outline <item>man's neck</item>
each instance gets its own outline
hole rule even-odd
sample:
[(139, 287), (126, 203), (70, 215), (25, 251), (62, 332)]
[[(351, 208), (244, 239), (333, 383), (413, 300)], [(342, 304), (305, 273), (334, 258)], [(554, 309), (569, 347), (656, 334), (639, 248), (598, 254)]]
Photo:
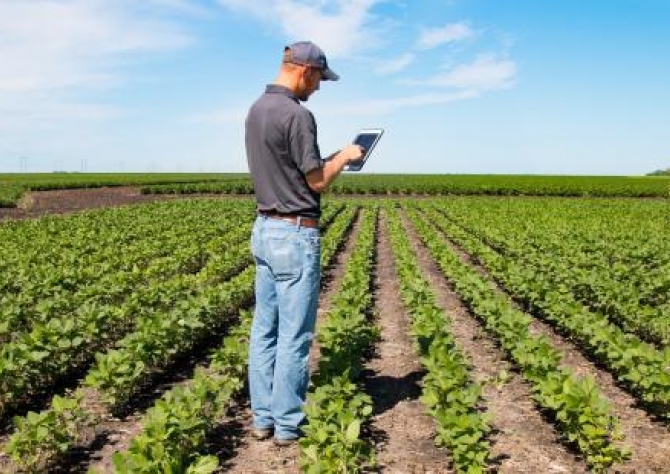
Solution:
[(284, 74), (280, 73), (275, 80), (273, 84), (285, 87), (292, 91), (293, 93), (297, 95), (298, 90), (298, 79), (292, 75)]

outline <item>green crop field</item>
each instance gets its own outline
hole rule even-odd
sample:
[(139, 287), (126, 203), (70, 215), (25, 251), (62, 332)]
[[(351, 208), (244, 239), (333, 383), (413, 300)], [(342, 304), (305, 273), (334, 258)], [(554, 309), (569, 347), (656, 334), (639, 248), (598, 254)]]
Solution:
[[(306, 410), (308, 423), (295, 456), (295, 468), (308, 472), (358, 472), (374, 469), (376, 444), (368, 426), (374, 426), (384, 402), (370, 377), (371, 354), (383, 358), (387, 324), (407, 326), (405, 355), (422, 367), (415, 382), (399, 378), (393, 386), (423, 408), (445, 471), (482, 472), (494, 468), (510, 420), (501, 406), (509, 396), (526, 411), (513, 432), (525, 434), (522, 451), (568, 450), (571, 470), (601, 472), (655, 472), (669, 460), (670, 418), (670, 200), (660, 199), (488, 196), (327, 197), (321, 222), (322, 244), (323, 290), (331, 294), (323, 304), (317, 335), (318, 349)], [(3, 433), (0, 471), (42, 471), (75, 469), (74, 452), (95, 454), (96, 443), (117, 451), (101, 472), (218, 472), (229, 462), (211, 454), (250, 442), (243, 430), (219, 436), (231, 422), (244, 423), (239, 406), (245, 403), (246, 356), (253, 296), (254, 269), (248, 242), (254, 215), (254, 199), (222, 196), (143, 204), (0, 224), (0, 421)], [(483, 189), (484, 177), (409, 177), (427, 187), (404, 191), (418, 196), (454, 180), (470, 191)], [(489, 181), (488, 190), (505, 183), (528, 189), (570, 189), (570, 179), (511, 178)], [(100, 428), (111, 419), (137, 424), (120, 449), (100, 435)], [(604, 178), (589, 182), (619, 190), (666, 181)], [(351, 177), (340, 185), (381, 186), (379, 177)], [(533, 435), (543, 428), (555, 433), (553, 441)], [(475, 337), (465, 325), (479, 328)]]
[[(505, 195), (552, 196), (667, 197), (670, 193), (670, 177), (658, 177), (545, 176), (537, 175), (387, 175), (345, 174), (333, 184), (330, 194), (352, 194), (385, 195), (389, 194), (416, 195)], [(253, 194), (253, 187), (249, 177), (239, 177), (222, 182), (196, 183), (179, 183), (147, 186), (143, 187), (143, 193), (168, 194), (193, 194), (204, 193), (227, 194)]]
[[(359, 194), (380, 195), (394, 194), (413, 195), (516, 195), (640, 197), (666, 197), (670, 195), (670, 177), (664, 176), (645, 177), (597, 176), (488, 175), (395, 175), (345, 174), (334, 184), (329, 192), (333, 194), (355, 195)], [(93, 174), (63, 173), (59, 174), (0, 174), (0, 207), (14, 207), (24, 192), (44, 190), (111, 186), (140, 185), (144, 194), (253, 194), (253, 187), (249, 177), (246, 173), (213, 174)]]

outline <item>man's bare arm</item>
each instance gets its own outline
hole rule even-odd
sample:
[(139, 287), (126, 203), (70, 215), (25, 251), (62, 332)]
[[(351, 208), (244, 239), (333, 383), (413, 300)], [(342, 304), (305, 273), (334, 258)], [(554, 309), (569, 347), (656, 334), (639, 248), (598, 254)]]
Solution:
[(321, 193), (325, 191), (328, 187), (342, 171), (347, 164), (353, 161), (359, 160), (363, 156), (364, 152), (363, 148), (358, 145), (352, 144), (330, 156), (323, 167), (312, 171), (306, 175), (308, 185), (314, 192)]

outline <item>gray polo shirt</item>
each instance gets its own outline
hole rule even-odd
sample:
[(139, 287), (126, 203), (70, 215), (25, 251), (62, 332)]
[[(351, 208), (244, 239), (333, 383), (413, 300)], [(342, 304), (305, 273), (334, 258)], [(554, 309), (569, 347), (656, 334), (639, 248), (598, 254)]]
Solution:
[(250, 108), (246, 121), (246, 132), (245, 139), (248, 164), (253, 181), (258, 210), (300, 215), (305, 217), (320, 218), (320, 195), (309, 188), (306, 179), (308, 173), (323, 166), (317, 140), (317, 129), (315, 120), (311, 112), (300, 104), (294, 93), (288, 88), (277, 85), (268, 85), (264, 94)]

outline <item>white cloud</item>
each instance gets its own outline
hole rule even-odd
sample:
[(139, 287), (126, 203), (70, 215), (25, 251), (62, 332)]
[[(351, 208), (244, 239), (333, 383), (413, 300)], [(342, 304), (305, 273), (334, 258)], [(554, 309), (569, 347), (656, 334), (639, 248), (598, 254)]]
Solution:
[(144, 4), (154, 8), (158, 8), (178, 14), (186, 14), (196, 17), (209, 16), (212, 12), (210, 7), (202, 5), (200, 1), (194, 0), (144, 0)]
[(423, 28), (415, 45), (411, 50), (401, 55), (394, 59), (386, 61), (380, 61), (378, 65), (375, 69), (376, 73), (382, 75), (398, 73), (405, 69), (416, 60), (418, 56), (427, 51), (443, 44), (474, 38), (476, 34), (471, 28), (464, 23), (452, 23), (440, 28)]
[(448, 24), (440, 28), (426, 28), (421, 31), (416, 47), (420, 50), (432, 49), (441, 45), (463, 40), (470, 39), (476, 36), (475, 32), (465, 23), (456, 23), (452, 24)]
[(312, 1), (290, 0), (217, 0), (224, 7), (248, 14), (279, 28), (288, 41), (292, 41), (309, 39), (319, 45), (329, 57), (337, 58), (359, 53), (363, 50), (370, 49), (380, 44), (383, 25), (377, 22), (369, 10), (381, 0), (328, 0)]
[(142, 18), (119, 6), (123, 3), (99, 0), (79, 0), (68, 2), (46, 1), (23, 2), (13, 1), (0, 3), (0, 34), (3, 39), (0, 49), (0, 83), (11, 83), (14, 91), (24, 81), (26, 89), (44, 88), (55, 89), (81, 84), (88, 87), (95, 86), (97, 77), (103, 87), (109, 86), (110, 61), (123, 54), (142, 52), (168, 51), (188, 45), (190, 40), (177, 26), (154, 18)]
[(412, 80), (404, 81), (405, 84), (412, 85), (433, 86), (469, 90), (483, 91), (501, 89), (509, 87), (513, 84), (517, 71), (516, 62), (505, 58), (500, 59), (494, 54), (481, 54), (472, 63), (459, 65), (442, 74), (421, 80)]
[[(7, 111), (11, 111), (10, 119), (22, 122), (30, 119), (35, 122), (54, 118), (54, 110), (60, 113), (58, 120), (104, 119), (109, 117), (109, 105), (93, 104), (79, 98), (91, 91), (104, 91), (124, 85), (128, 79), (121, 61), (133, 55), (171, 51), (188, 46), (193, 41), (177, 23), (162, 17), (173, 8), (184, 10), (191, 3), (181, 0), (151, 0), (140, 5), (129, 0), (3, 0), (0, 4), (0, 105), (6, 118)], [(112, 116), (119, 112), (115, 107)]]
[(465, 90), (451, 93), (430, 93), (384, 99), (369, 100), (335, 106), (325, 107), (319, 110), (322, 113), (328, 115), (347, 116), (358, 117), (364, 115), (384, 115), (392, 113), (405, 108), (424, 106), (439, 105), (474, 98), (478, 96), (479, 92), (472, 90)]
[[(428, 93), (382, 99), (360, 100), (334, 105), (314, 105), (314, 111), (320, 117), (327, 116), (348, 117), (375, 116), (389, 114), (405, 108), (445, 104), (457, 101), (475, 98), (479, 96), (479, 91), (467, 90), (445, 93)], [(210, 125), (227, 125), (242, 126), (248, 111), (248, 107), (231, 107), (191, 116), (188, 120), (190, 123)]]
[(465, 89), (489, 90), (505, 88), (511, 85), (516, 75), (517, 69), (516, 65), (513, 60), (505, 59), (499, 59), (494, 55), (481, 55), (472, 63), (458, 66), (443, 75), (439, 75), (428, 81), (432, 85)]
[(113, 102), (110, 91), (132, 86), (133, 73), (129, 66), (150, 55), (163, 54), (189, 46), (194, 41), (183, 25), (185, 20), (195, 16), (201, 17), (207, 13), (195, 0), (31, 0), (0, 0), (0, 133), (0, 161), (13, 157), (2, 168), (18, 170), (13, 163), (16, 156), (29, 156), (29, 171), (47, 171), (51, 169), (80, 169), (81, 163), (75, 156), (90, 158), (90, 169), (110, 170), (110, 166), (96, 167), (93, 162), (104, 161), (101, 156), (133, 152), (121, 146), (108, 128), (112, 122), (126, 115), (129, 111)]
[(380, 75), (394, 74), (400, 72), (408, 67), (415, 59), (415, 54), (413, 53), (407, 52), (398, 57), (391, 60), (384, 61), (380, 61), (375, 68), (375, 72)]

